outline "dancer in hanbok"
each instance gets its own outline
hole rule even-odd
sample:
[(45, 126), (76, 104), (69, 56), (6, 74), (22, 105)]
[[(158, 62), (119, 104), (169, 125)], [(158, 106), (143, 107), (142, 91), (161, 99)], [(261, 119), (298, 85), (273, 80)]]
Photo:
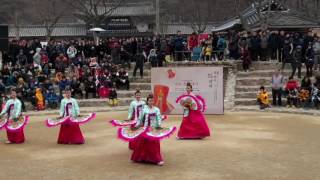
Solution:
[[(128, 112), (128, 116), (127, 120), (123, 121), (116, 120), (112, 120), (111, 123), (115, 126), (120, 126), (132, 124), (133, 127), (136, 123), (146, 103), (144, 102), (146, 101), (141, 100), (141, 94), (140, 90), (137, 90), (135, 93), (135, 100), (133, 100), (130, 104), (130, 106)], [(135, 141), (130, 141), (129, 144), (129, 149), (133, 150), (135, 146)]]
[(85, 116), (80, 116), (80, 111), (79, 106), (76, 100), (77, 99), (71, 98), (71, 92), (68, 88), (66, 91), (65, 89), (65, 98), (61, 101), (60, 110), (60, 115), (61, 116), (56, 119), (47, 119), (46, 122), (47, 126), (50, 127), (61, 125), (58, 140), (58, 144), (84, 144), (85, 141), (80, 128), (79, 124), (83, 124), (95, 118), (95, 113), (90, 113), (89, 115)]
[(163, 118), (160, 113), (159, 108), (153, 106), (154, 101), (153, 99), (153, 95), (149, 95), (147, 99), (147, 105), (143, 109), (140, 115), (137, 122), (134, 127), (130, 126), (123, 127), (119, 128), (118, 133), (119, 138), (128, 141), (135, 141), (135, 146), (132, 153), (131, 160), (134, 162), (150, 163), (159, 165), (163, 165), (164, 163), (160, 150), (160, 140), (164, 139), (164, 138), (168, 137), (174, 133), (176, 129), (175, 127), (166, 128), (161, 126), (161, 122)]
[(182, 105), (183, 107), (183, 120), (179, 130), (177, 138), (180, 139), (201, 139), (210, 136), (210, 131), (204, 116), (202, 112), (204, 112), (206, 107), (205, 101), (202, 97), (198, 95), (194, 95), (192, 92), (192, 85), (188, 82), (186, 88), (186, 93), (177, 98), (176, 102)]
[(25, 139), (24, 132), (24, 128), (28, 121), (28, 116), (22, 116), (21, 109), (22, 105), (20, 100), (17, 97), (17, 95), (15, 89), (12, 89), (11, 92), (11, 99), (10, 99), (6, 102), (5, 106), (0, 114), (0, 129), (5, 128), (7, 132), (7, 136), (8, 140), (5, 142), (8, 144), (19, 144), (24, 143)]

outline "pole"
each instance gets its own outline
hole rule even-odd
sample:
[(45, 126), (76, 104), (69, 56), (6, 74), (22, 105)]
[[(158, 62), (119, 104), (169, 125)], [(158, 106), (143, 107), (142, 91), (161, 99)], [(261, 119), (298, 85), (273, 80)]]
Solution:
[(160, 34), (160, 0), (156, 0), (156, 34)]

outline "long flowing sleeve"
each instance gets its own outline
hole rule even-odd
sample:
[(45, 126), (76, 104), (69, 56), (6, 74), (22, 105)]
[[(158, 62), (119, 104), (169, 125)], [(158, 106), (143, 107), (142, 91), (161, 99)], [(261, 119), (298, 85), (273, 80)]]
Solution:
[(156, 120), (155, 127), (161, 127), (161, 123), (162, 119), (161, 114), (159, 109), (157, 109), (156, 112)]
[(2, 116), (7, 112), (9, 107), (10, 101), (7, 101), (4, 108), (2, 110), (0, 114)]
[(22, 105), (20, 100), (16, 100), (18, 101), (16, 102), (14, 107), (15, 109), (15, 111), (14, 118), (18, 118), (19, 117), (21, 113), (21, 109)]
[(131, 120), (133, 115), (134, 109), (134, 102), (131, 102), (130, 105), (128, 112), (128, 120)]
[(78, 103), (75, 99), (73, 99), (74, 103), (75, 116), (78, 116), (80, 113), (80, 109)]
[(65, 100), (63, 99), (60, 104), (60, 109), (59, 113), (60, 117), (64, 116), (65, 106)]
[(136, 124), (135, 123), (135, 127), (138, 127), (142, 125), (145, 117), (145, 110), (143, 109), (140, 114), (138, 118), (138, 120)]

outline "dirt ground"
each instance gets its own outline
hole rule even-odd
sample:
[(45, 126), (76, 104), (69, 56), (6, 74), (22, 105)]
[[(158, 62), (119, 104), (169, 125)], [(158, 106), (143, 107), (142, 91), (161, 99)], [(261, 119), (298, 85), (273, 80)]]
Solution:
[[(260, 113), (227, 113), (222, 116), (206, 116), (212, 131), (212, 137), (202, 140), (177, 140), (173, 137), (169, 139), (162, 141), (161, 148), (165, 163), (163, 167), (133, 163), (129, 161), (131, 153), (128, 148), (126, 143), (116, 138), (116, 129), (106, 122), (113, 118), (123, 118), (127, 115), (124, 111), (113, 113), (99, 113), (97, 119), (83, 126), (82, 131), (86, 138), (86, 145), (57, 145), (56, 141), (59, 128), (48, 129), (43, 122), (44, 117), (31, 117), (31, 121), (26, 130), (27, 143), (20, 145), (5, 145), (6, 136), (5, 131), (0, 131), (0, 180), (19, 180), (36, 179), (47, 180), (64, 180), (75, 179), (80, 180), (84, 179), (93, 180), (120, 180), (124, 179), (135, 180), (154, 180), (158, 179), (167, 180), (259, 180), (267, 179), (296, 180), (315, 180), (320, 179), (320, 118), (313, 116), (307, 116), (288, 114)], [(182, 117), (176, 116), (170, 116), (166, 124), (179, 126)]]

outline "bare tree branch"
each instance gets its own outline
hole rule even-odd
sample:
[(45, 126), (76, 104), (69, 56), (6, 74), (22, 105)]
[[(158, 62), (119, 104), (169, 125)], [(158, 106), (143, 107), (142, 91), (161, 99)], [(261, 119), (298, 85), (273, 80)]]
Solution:
[(88, 24), (90, 24), (94, 26), (98, 26), (103, 23), (104, 20), (114, 12), (114, 10), (125, 4), (126, 0), (67, 0), (66, 2), (77, 11), (75, 14), (75, 16), (81, 19), (87, 23)]

